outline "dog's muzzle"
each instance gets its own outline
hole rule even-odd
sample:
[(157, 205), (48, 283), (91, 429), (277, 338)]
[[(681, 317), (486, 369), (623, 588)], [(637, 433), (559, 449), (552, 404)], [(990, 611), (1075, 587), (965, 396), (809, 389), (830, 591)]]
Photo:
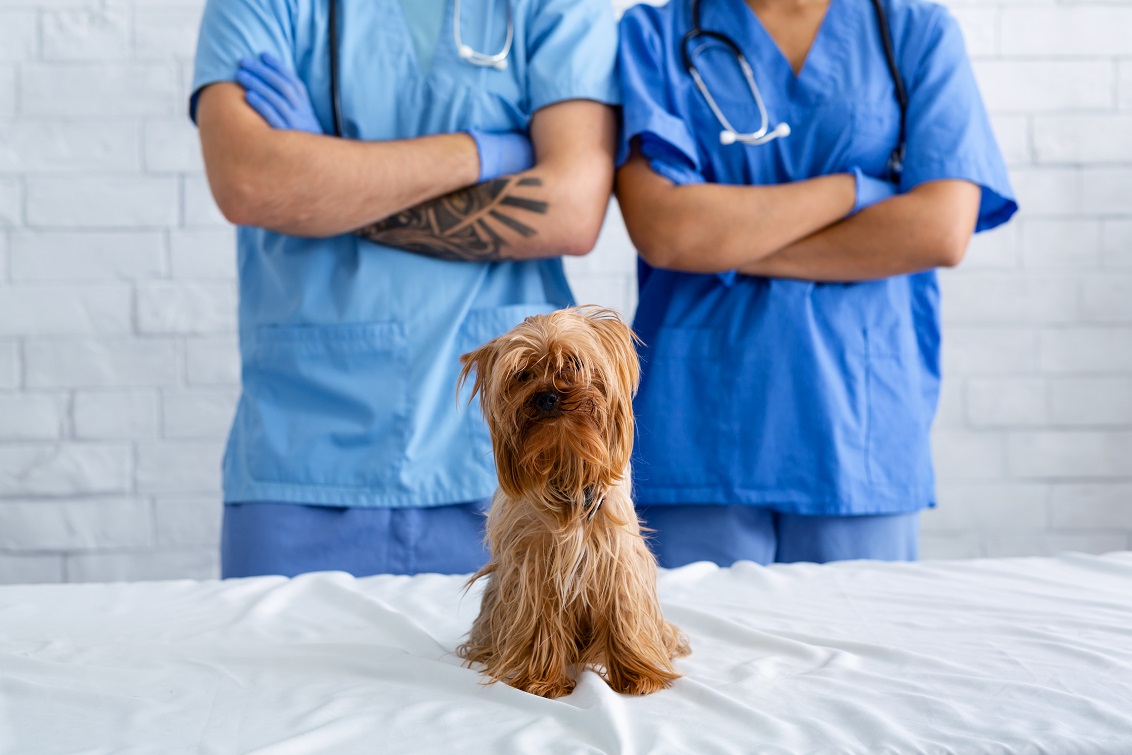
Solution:
[(546, 391), (538, 393), (534, 396), (533, 401), (535, 408), (541, 412), (547, 414), (552, 413), (558, 409), (561, 403), (561, 396), (557, 392), (551, 391)]

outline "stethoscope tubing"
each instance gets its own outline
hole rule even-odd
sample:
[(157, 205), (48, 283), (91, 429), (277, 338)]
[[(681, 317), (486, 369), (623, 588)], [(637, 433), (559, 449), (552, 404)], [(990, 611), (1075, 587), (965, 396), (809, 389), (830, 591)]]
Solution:
[(328, 25), (329, 35), (329, 63), (332, 117), (334, 132), (340, 139), (343, 135), (341, 109), (339, 79), (338, 28), (337, 17), (337, 0), (328, 0), (329, 4)]
[[(684, 66), (710, 109), (723, 129), (720, 134), (720, 142), (725, 145), (740, 143), (752, 146), (758, 146), (790, 134), (789, 124), (782, 122), (770, 130), (767, 110), (750, 65), (738, 44), (721, 32), (702, 29), (700, 0), (692, 0), (691, 9), (692, 22), (690, 30), (682, 37), (681, 50)], [(689, 44), (702, 37), (722, 44), (730, 50), (737, 60), (759, 112), (760, 128), (752, 133), (742, 133), (733, 127), (718, 105), (694, 63), (694, 53), (689, 53)], [(890, 29), (882, 0), (872, 0), (887, 66), (894, 84), (895, 94), (900, 110), (900, 126), (898, 142), (888, 161), (889, 179), (898, 180), (902, 171), (906, 147), (906, 126), (908, 103), (907, 91), (898, 67)]]
[(501, 70), (507, 68), (507, 60), (511, 51), (514, 35), (514, 25), (513, 12), (509, 0), (506, 0), (508, 13), (506, 40), (502, 49), (497, 53), (491, 55), (477, 51), (469, 45), (463, 43), (460, 29), (461, 5), (461, 0), (453, 0), (453, 33), (455, 46), (461, 59), (473, 65), (484, 67), (491, 67)]
[[(507, 8), (507, 32), (504, 46), (498, 53), (490, 54), (482, 53), (463, 43), (460, 30), (461, 0), (453, 0), (453, 31), (454, 41), (459, 57), (470, 65), (481, 67), (490, 67), (500, 70), (505, 69), (512, 49), (514, 37), (514, 18), (510, 0), (505, 0)], [(340, 96), (338, 7), (339, 0), (329, 0), (328, 25), (329, 46), (328, 44), (332, 119), (335, 136), (343, 137), (342, 111)]]

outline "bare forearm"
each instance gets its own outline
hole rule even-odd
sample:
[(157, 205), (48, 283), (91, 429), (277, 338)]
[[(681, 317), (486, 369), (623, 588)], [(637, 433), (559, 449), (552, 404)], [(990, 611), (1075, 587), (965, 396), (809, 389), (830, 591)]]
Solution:
[(654, 173), (642, 158), (633, 158), (618, 172), (618, 196), (631, 238), (643, 257), (654, 266), (687, 272), (710, 273), (735, 269), (763, 258), (843, 218), (852, 209), (855, 197), (855, 180), (849, 173), (772, 186), (743, 186), (712, 184), (676, 186)]
[(545, 196), (543, 181), (532, 175), (504, 177), (463, 189), (444, 197), (426, 202), (357, 230), (356, 234), (372, 242), (436, 258), (461, 261), (494, 261), (517, 257), (516, 238), (526, 240), (537, 235), (540, 217), (548, 214), (549, 202), (538, 197)]
[(615, 126), (611, 109), (601, 104), (581, 101), (562, 103), (536, 113), (531, 130), (537, 164), (531, 170), (479, 184), (421, 204), (359, 229), (357, 234), (376, 243), (443, 259), (469, 261), (490, 261), (584, 254), (592, 249), (604, 217), (612, 182), (612, 152)]
[(198, 111), (201, 138), (210, 184), (220, 208), (232, 222), (300, 236), (329, 236), (346, 232), (473, 183), (478, 175), (478, 158), (473, 140), (465, 134), (450, 134), (387, 142), (362, 142), (271, 128), (245, 104), (240, 86), (222, 83), (210, 86), (202, 93)]
[(891, 198), (797, 242), (765, 258), (738, 268), (742, 274), (823, 282), (853, 282), (879, 279), (957, 265), (961, 260), (973, 230), (978, 211), (979, 187), (960, 181), (947, 181), (927, 184), (907, 194)]

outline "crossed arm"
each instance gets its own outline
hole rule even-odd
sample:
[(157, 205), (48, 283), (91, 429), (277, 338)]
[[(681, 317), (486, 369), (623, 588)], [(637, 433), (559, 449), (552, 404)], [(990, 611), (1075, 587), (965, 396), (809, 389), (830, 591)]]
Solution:
[(617, 174), (617, 194), (629, 233), (640, 254), (653, 266), (687, 272), (709, 273), (735, 270), (748, 275), (826, 282), (846, 282), (871, 280), (956, 265), (961, 261), (976, 223), (980, 197), (980, 187), (964, 181), (933, 181), (847, 217), (854, 204), (854, 178), (847, 173), (773, 186), (739, 186), (712, 184), (677, 186), (652, 171), (645, 159), (635, 154)]
[(588, 101), (567, 101), (537, 111), (529, 129), (535, 152), (534, 169), (475, 185), (480, 170), (474, 141), (466, 134), (446, 134), (404, 140), (365, 142), (272, 128), (244, 101), (244, 89), (233, 83), (216, 83), (200, 94), (197, 113), (207, 174), (217, 205), (231, 222), (299, 236), (321, 237), (353, 232), (374, 241), (434, 257), (467, 260), (521, 259), (585, 253), (592, 249), (601, 226), (613, 178), (612, 160), (615, 125), (611, 107)]

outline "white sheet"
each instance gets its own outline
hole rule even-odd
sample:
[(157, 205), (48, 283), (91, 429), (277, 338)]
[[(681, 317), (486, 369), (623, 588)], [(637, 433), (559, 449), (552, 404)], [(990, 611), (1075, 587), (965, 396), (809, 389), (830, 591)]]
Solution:
[(702, 563), (662, 574), (660, 589), (668, 617), (689, 632), (695, 654), (678, 664), (685, 675), (673, 690), (644, 698), (619, 697), (590, 672), (570, 697), (551, 702), (499, 685), (486, 686), (451, 653), (478, 610), (478, 592), (461, 598), (461, 578), (440, 576), (355, 578), (339, 573), (235, 581), (0, 587), (0, 753), (460, 753), (1014, 753), (1132, 753), (1132, 553), (1110, 555), (901, 565), (867, 563), (717, 568)]

